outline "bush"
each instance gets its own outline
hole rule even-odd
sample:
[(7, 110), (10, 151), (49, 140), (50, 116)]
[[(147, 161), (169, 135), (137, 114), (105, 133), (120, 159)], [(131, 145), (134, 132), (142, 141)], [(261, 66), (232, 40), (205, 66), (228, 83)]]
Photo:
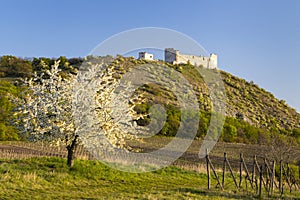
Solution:
[(237, 128), (235, 126), (227, 124), (225, 124), (223, 128), (223, 132), (222, 135), (223, 141), (228, 142), (234, 142), (237, 136)]
[(10, 126), (3, 123), (0, 123), (0, 141), (6, 141), (15, 140), (19, 140), (18, 134), (17, 133), (17, 129), (16, 131), (15, 127)]
[(12, 98), (16, 97), (19, 95), (20, 91), (17, 87), (10, 83), (6, 81), (0, 81), (0, 140), (18, 140), (18, 134), (16, 128), (11, 125), (10, 122), (13, 119), (12, 114), (12, 109), (16, 106), (11, 102)]
[(137, 114), (144, 114), (148, 113), (150, 106), (148, 104), (144, 103), (143, 104), (139, 104), (135, 105), (134, 110)]

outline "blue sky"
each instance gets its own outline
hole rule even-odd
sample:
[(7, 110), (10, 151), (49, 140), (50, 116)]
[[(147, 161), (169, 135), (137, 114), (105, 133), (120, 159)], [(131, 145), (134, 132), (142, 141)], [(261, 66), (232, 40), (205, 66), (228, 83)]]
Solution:
[(19, 0), (2, 0), (0, 10), (0, 55), (14, 55), (24, 57), (37, 57), (41, 56), (56, 57), (63, 55), (70, 57), (85, 56), (96, 46), (101, 42), (111, 36), (125, 30), (144, 27), (160, 27), (172, 29), (188, 35), (194, 39), (210, 52), (216, 52), (219, 56), (219, 68), (250, 81), (253, 81), (274, 94), (277, 98), (286, 100), (288, 104), (300, 111), (300, 1), (296, 0), (277, 1), (273, 0), (221, 0), (217, 1), (185, 0), (178, 1), (174, 0), (130, 1), (97, 1), (89, 0), (85, 1), (67, 0), (29, 0), (25, 1)]

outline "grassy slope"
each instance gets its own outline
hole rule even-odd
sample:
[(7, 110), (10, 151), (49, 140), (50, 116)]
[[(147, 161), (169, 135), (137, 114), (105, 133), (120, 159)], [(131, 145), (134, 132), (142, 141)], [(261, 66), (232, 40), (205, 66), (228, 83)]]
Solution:
[[(253, 83), (220, 70), (220, 74), (224, 82), (227, 98), (227, 116), (236, 117), (237, 112), (243, 114), (245, 120), (251, 124), (261, 128), (274, 129), (285, 131), (290, 131), (297, 128), (300, 128), (300, 114), (296, 112), (297, 111), (287, 105), (284, 100), (278, 100), (274, 95)], [(208, 89), (202, 78), (196, 69), (196, 67), (191, 65), (176, 65), (166, 64), (170, 67), (180, 71), (193, 87), (200, 100), (200, 110), (210, 111), (211, 109), (209, 93)], [(156, 102), (174, 102), (174, 96), (169, 92), (161, 90), (158, 88), (147, 89), (148, 93), (148, 96)], [(150, 62), (146, 61), (136, 60), (132, 58), (125, 58), (121, 57), (112, 64), (117, 67), (115, 69), (118, 71), (126, 70), (134, 66)], [(159, 61), (153, 61), (152, 63), (162, 63)]]
[[(235, 118), (237, 113), (241, 113), (246, 121), (258, 127), (270, 129), (288, 130), (292, 130), (296, 128), (300, 128), (300, 114), (296, 112), (297, 111), (287, 105), (284, 100), (279, 100), (272, 94), (257, 85), (223, 71), (219, 71), (225, 85), (227, 100), (227, 108), (226, 115)], [(195, 70), (195, 66), (183, 65), (181, 71), (181, 72), (193, 86), (200, 99), (202, 105), (207, 105), (202, 108), (203, 109), (210, 112), (210, 100), (209, 93), (205, 84), (200, 76)]]
[(265, 128), (276, 128), (285, 130), (289, 130), (300, 127), (300, 114), (296, 112), (296, 110), (290, 107), (286, 104), (284, 100), (278, 100), (274, 95), (253, 83), (249, 83), (243, 79), (236, 77), (226, 72), (221, 71), (221, 75), (226, 86), (227, 100), (228, 107), (227, 114), (230, 116), (234, 116), (238, 112), (242, 113), (246, 118), (247, 121), (253, 124), (258, 125)]
[[(8, 160), (0, 159), (0, 199), (234, 199), (238, 198), (245, 199), (251, 199), (253, 194), (245, 192), (237, 191), (234, 189), (232, 184), (228, 184), (226, 192), (220, 192), (218, 189), (206, 190), (206, 175), (193, 172), (187, 171), (173, 167), (169, 167), (155, 172), (136, 174), (117, 171), (106, 166), (96, 161), (85, 161), (77, 160), (73, 169), (69, 170), (65, 164), (65, 160), (57, 158), (33, 158), (35, 159), (13, 160)], [(299, 196), (299, 193), (292, 193), (294, 197)], [(215, 186), (215, 179), (211, 182)]]

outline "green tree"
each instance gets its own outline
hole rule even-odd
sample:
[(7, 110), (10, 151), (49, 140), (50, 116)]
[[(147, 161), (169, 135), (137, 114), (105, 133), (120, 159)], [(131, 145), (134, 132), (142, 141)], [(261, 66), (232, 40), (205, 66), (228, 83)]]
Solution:
[(13, 120), (12, 110), (15, 108), (15, 104), (13, 103), (13, 99), (17, 97), (19, 95), (20, 89), (18, 88), (14, 85), (6, 81), (0, 81), (0, 140), (19, 140), (18, 133), (15, 127), (11, 125), (11, 121)]
[(14, 77), (30, 77), (32, 73), (32, 66), (30, 61), (25, 60), (18, 58), (14, 56), (2, 56), (0, 62), (0, 72), (1, 76)]
[(50, 70), (50, 68), (51, 60), (46, 58), (34, 58), (32, 62), (33, 71), (37, 72), (38, 73), (45, 72), (46, 70)]
[(237, 136), (237, 128), (232, 125), (228, 124), (225, 124), (223, 128), (223, 140), (226, 142), (234, 142)]

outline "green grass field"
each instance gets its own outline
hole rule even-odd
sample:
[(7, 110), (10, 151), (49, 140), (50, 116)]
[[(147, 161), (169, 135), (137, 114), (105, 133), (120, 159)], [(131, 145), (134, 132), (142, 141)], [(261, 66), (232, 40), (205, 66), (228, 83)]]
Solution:
[[(66, 165), (66, 159), (54, 158), (42, 158), (20, 159), (14, 160), (0, 159), (0, 199), (252, 199), (256, 197), (253, 192), (234, 189), (233, 184), (228, 184), (225, 191), (221, 191), (217, 188), (208, 191), (206, 188), (207, 182), (205, 173), (197, 173), (192, 171), (188, 171), (174, 167), (168, 167), (154, 172), (142, 173), (128, 173), (115, 170), (97, 161), (76, 160), (74, 167), (70, 170)], [(286, 199), (293, 199), (300, 198), (300, 193), (294, 192), (291, 194), (287, 193), (284, 195)], [(212, 180), (212, 186), (216, 184), (215, 180)]]

